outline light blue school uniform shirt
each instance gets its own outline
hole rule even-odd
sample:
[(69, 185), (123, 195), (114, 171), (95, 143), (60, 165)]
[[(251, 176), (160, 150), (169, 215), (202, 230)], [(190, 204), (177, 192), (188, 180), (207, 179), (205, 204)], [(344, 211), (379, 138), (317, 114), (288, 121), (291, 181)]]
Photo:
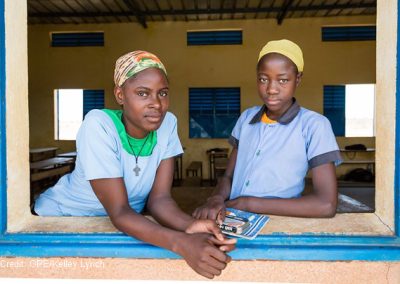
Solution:
[(153, 184), (158, 166), (162, 160), (182, 154), (183, 150), (177, 132), (177, 119), (172, 113), (167, 113), (160, 127), (156, 130), (157, 142), (150, 156), (139, 156), (137, 165), (142, 169), (137, 177), (133, 170), (136, 164), (135, 157), (127, 152), (123, 147), (118, 131), (113, 121), (108, 114), (101, 110), (92, 110), (86, 116), (77, 136), (77, 158), (75, 168), (73, 172), (62, 177), (57, 184), (46, 191), (36, 200), (34, 209), (37, 214), (43, 216), (103, 216), (108, 215), (94, 193), (89, 181), (95, 179), (123, 177), (130, 205), (137, 213), (142, 211)]
[(298, 198), (304, 189), (305, 179), (308, 170), (323, 164), (333, 162), (338, 166), (342, 161), (337, 143), (329, 121), (326, 117), (313, 111), (300, 107), (294, 98), (293, 105), (274, 123), (268, 124), (261, 121), (262, 116), (267, 110), (266, 106), (258, 106), (247, 109), (242, 113), (233, 130), (229, 141), (238, 151), (232, 184), (230, 199), (234, 199), (241, 196), (250, 196), (268, 198)]

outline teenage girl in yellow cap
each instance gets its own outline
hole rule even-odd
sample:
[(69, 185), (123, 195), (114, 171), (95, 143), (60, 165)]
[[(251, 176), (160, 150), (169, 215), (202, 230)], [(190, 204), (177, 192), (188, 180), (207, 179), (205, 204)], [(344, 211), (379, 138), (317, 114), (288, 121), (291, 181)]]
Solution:
[[(341, 163), (341, 156), (330, 123), (327, 118), (317, 113), (299, 106), (294, 96), (303, 74), (304, 63), (301, 48), (287, 39), (268, 42), (260, 52), (257, 65), (257, 89), (263, 105), (244, 110), (233, 130), (229, 141), (233, 148), (225, 174), (220, 180), (215, 191), (205, 204), (194, 211), (193, 216), (200, 219), (205, 218), (222, 221), (226, 206), (252, 212), (277, 215), (304, 217), (331, 217), (335, 215), (337, 202), (337, 188), (335, 166)], [(302, 196), (305, 177), (308, 171), (312, 173), (313, 190), (311, 194)]]
[[(171, 197), (170, 190), (172, 185), (174, 166), (174, 157), (183, 153), (177, 133), (177, 124), (175, 116), (167, 111), (169, 104), (169, 92), (167, 74), (164, 66), (156, 56), (144, 51), (133, 51), (117, 59), (114, 77), (115, 86), (114, 93), (117, 102), (123, 110), (92, 110), (86, 116), (77, 136), (77, 157), (76, 166), (73, 172), (62, 177), (56, 185), (45, 192), (36, 200), (34, 209), (37, 214), (43, 216), (109, 216), (115, 227), (126, 234), (152, 244), (169, 249), (182, 256), (195, 271), (204, 276), (210, 278), (220, 274), (230, 260), (226, 252), (233, 249), (235, 240), (225, 239), (214, 221), (206, 220), (197, 220), (181, 211)], [(147, 219), (140, 213), (147, 204), (149, 212), (162, 226)]]

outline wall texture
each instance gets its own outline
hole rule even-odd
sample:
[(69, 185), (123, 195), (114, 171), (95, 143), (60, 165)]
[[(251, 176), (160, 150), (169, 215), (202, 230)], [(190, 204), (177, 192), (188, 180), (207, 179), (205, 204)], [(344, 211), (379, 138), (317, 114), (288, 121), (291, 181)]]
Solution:
[[(53, 278), (107, 279), (171, 280), (196, 281), (207, 280), (192, 271), (183, 260), (137, 260), (100, 258), (49, 258), (45, 259), (33, 258), (0, 258), (0, 277)], [(316, 262), (264, 261), (234, 261), (225, 269), (220, 277), (214, 279), (219, 281), (285, 283), (356, 283), (400, 283), (400, 263), (370, 262), (361, 262), (357, 261), (347, 262)]]

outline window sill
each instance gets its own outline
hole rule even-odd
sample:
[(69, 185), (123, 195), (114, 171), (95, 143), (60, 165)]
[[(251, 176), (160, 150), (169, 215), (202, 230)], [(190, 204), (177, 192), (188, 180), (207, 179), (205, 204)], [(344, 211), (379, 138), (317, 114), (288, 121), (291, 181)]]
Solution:
[[(376, 214), (372, 213), (360, 213), (356, 214), (337, 214), (334, 218), (326, 219), (271, 216), (269, 221), (260, 233), (265, 235), (278, 234), (287, 234), (291, 235), (308, 234), (328, 234), (341, 235), (386, 236), (394, 234), (387, 225), (382, 222)], [(28, 219), (18, 225), (10, 226), (7, 231), (11, 233), (42, 232), (73, 233), (92, 233), (96, 232), (109, 233), (113, 233), (118, 232), (107, 217), (46, 217), (30, 216)]]

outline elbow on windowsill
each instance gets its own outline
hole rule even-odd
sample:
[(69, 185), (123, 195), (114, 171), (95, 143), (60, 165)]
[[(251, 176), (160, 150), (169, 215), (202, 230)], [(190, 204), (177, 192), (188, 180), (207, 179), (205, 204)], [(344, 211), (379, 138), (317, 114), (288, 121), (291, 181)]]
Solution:
[(109, 216), (111, 222), (116, 229), (122, 232), (125, 232), (127, 228), (126, 227), (127, 223), (127, 219), (129, 219), (131, 214), (133, 213), (132, 209), (129, 207), (124, 207), (119, 210), (112, 213), (109, 212), (108, 216)]
[(320, 216), (318, 217), (323, 218), (331, 218), (335, 217), (336, 214), (337, 204), (336, 202), (324, 202), (321, 207)]

